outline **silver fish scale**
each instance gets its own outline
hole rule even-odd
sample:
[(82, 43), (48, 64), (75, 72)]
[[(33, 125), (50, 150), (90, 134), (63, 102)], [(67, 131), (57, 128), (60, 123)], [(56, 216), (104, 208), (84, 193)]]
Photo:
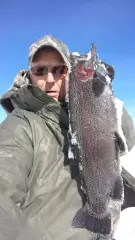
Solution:
[[(114, 178), (114, 173), (117, 177), (118, 172), (117, 165), (114, 170), (116, 171), (112, 172), (112, 167), (109, 163), (114, 160), (115, 156), (115, 150), (113, 146), (114, 144), (114, 134), (116, 130), (116, 121), (115, 117), (116, 115), (114, 106), (112, 101), (113, 100), (109, 101), (110, 96), (111, 95), (104, 97), (103, 95), (96, 99), (92, 91), (92, 81), (86, 83), (84, 82), (77, 83), (76, 81), (73, 85), (72, 81), (72, 89), (74, 89), (73, 93), (69, 93), (73, 94), (72, 98), (73, 100), (70, 106), (70, 113), (72, 130), (73, 134), (75, 131), (76, 133), (77, 140), (82, 149), (78, 152), (83, 156), (79, 159), (81, 166), (82, 164), (84, 178), (86, 183), (91, 181), (95, 184), (87, 184), (87, 189), (88, 195), (92, 200), (92, 196), (95, 196), (95, 194), (90, 194), (97, 191), (102, 193), (103, 186), (107, 180), (111, 183)], [(107, 172), (102, 172), (103, 170), (102, 166), (105, 162), (104, 157), (106, 157), (108, 161), (106, 161), (106, 168)], [(99, 181), (98, 178), (101, 174), (104, 175), (103, 181)], [(103, 152), (104, 148), (110, 148), (110, 151)], [(96, 158), (100, 157), (100, 161)], [(108, 170), (111, 173), (107, 174)], [(108, 142), (110, 138), (111, 143)], [(103, 139), (106, 137), (107, 140)], [(109, 179), (107, 178), (109, 174)], [(107, 88), (106, 93), (107, 95)], [(110, 102), (111, 104), (107, 103)], [(82, 160), (85, 159), (85, 161)], [(93, 199), (95, 201), (97, 200)]]
[[(83, 175), (82, 179), (84, 180), (83, 189), (85, 185), (87, 196), (88, 203), (85, 207), (90, 215), (98, 219), (101, 219), (107, 216), (109, 212), (109, 203), (111, 195), (115, 187), (115, 184), (118, 180), (118, 185), (120, 191), (119, 196), (114, 197), (121, 199), (122, 195), (122, 183), (120, 173), (120, 166), (118, 148), (116, 153), (115, 134), (117, 131), (117, 122), (113, 91), (112, 92), (111, 85), (107, 82), (105, 74), (107, 73), (102, 69), (99, 61), (96, 67), (99, 72), (89, 79), (84, 79), (77, 77), (80, 76), (76, 74), (76, 68), (75, 63), (72, 69), (72, 72), (70, 76), (69, 87), (69, 102), (70, 122), (72, 133), (76, 133), (76, 139), (81, 149), (77, 148), (78, 154), (73, 157), (78, 158), (78, 162), (81, 166), (81, 174)], [(84, 59), (81, 67), (85, 63)], [(77, 146), (74, 146), (75, 149)]]

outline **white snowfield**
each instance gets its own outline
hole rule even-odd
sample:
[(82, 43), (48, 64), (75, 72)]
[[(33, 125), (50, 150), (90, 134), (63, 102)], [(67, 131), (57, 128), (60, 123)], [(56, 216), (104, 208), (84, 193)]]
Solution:
[(114, 237), (115, 240), (135, 240), (135, 207), (132, 207), (128, 208), (122, 211), (121, 214), (119, 222), (117, 226), (117, 229), (115, 234)]
[(127, 181), (128, 181), (129, 185), (131, 185), (131, 187), (135, 189), (135, 146), (134, 146), (129, 153), (121, 157), (121, 164), (123, 168), (122, 173), (122, 174)]
[[(114, 238), (116, 240), (135, 240), (135, 207), (131, 207), (126, 209), (121, 212), (120, 219), (115, 233)], [(123, 169), (123, 174), (134, 189), (135, 189), (135, 145), (133, 148), (128, 154), (121, 157), (121, 162)], [(126, 177), (127, 176), (129, 177)]]

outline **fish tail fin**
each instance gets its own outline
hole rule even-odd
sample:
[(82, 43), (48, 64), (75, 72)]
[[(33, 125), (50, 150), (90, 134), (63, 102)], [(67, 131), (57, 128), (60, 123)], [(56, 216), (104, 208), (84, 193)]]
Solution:
[(118, 176), (117, 180), (115, 182), (114, 187), (111, 193), (111, 198), (117, 200), (122, 200), (123, 192), (124, 191), (123, 184), (121, 176)]
[(111, 230), (111, 217), (110, 213), (105, 217), (101, 219), (98, 219), (90, 215), (87, 211), (82, 208), (76, 213), (76, 214), (74, 218), (72, 223), (73, 227), (78, 228), (84, 228), (91, 231), (95, 233), (98, 233), (106, 235), (106, 234), (110, 234)]

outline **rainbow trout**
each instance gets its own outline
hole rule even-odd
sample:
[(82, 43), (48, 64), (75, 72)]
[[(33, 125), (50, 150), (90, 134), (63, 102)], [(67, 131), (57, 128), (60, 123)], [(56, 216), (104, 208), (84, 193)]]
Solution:
[(71, 55), (71, 62), (72, 70), (69, 77), (69, 92), (68, 94), (69, 100), (69, 157), (70, 161), (76, 161), (78, 165), (81, 178), (81, 188), (85, 195), (86, 199), (81, 208), (76, 214), (73, 220), (73, 226), (79, 228), (85, 228), (96, 233), (109, 234), (111, 230), (111, 215), (109, 211), (109, 206), (110, 198), (117, 200), (122, 200), (123, 190), (123, 185), (121, 175), (120, 161), (119, 158), (120, 150), (124, 152), (124, 144), (118, 132), (118, 128), (114, 96), (111, 83), (111, 79), (107, 70), (107, 68), (98, 58), (96, 54), (96, 50), (93, 44), (91, 50), (88, 55)]

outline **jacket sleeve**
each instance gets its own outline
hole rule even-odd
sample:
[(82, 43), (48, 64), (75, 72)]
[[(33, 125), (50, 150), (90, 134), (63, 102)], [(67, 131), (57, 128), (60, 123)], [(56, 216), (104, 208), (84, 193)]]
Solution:
[(0, 240), (18, 240), (21, 233), (23, 228), (26, 223), (25, 218), (21, 211), (21, 206), (26, 196), (28, 189), (28, 178), (32, 164), (33, 154), (33, 150), (32, 143), (30, 137), (30, 127), (28, 123), (22, 118), (14, 115), (13, 114), (9, 114), (4, 122), (0, 126)]

